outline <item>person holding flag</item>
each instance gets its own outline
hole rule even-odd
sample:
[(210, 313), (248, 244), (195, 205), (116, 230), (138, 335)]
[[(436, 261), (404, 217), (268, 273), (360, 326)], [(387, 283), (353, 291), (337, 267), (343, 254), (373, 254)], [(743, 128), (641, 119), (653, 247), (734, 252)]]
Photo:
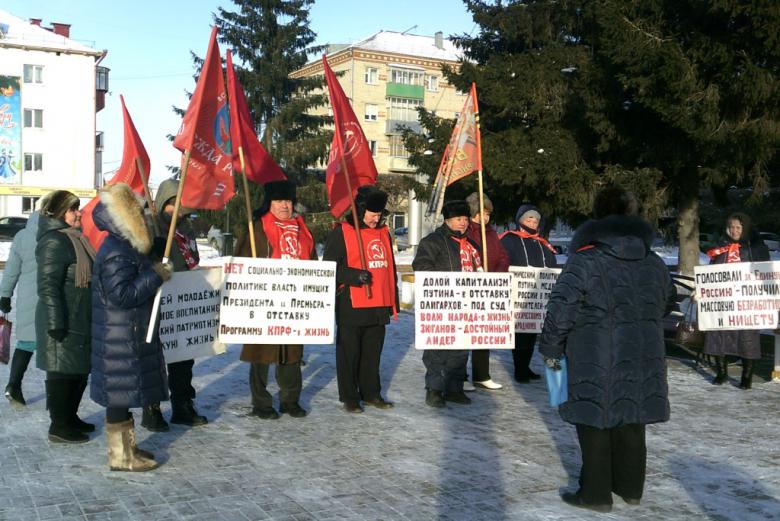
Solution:
[[(336, 281), (338, 285), (336, 304), (337, 327), (336, 360), (339, 399), (348, 413), (363, 413), (362, 404), (382, 409), (392, 408), (393, 404), (381, 397), (380, 359), (385, 337), (385, 328), (390, 316), (398, 313), (398, 295), (396, 265), (393, 256), (388, 228), (384, 222), (386, 215), (387, 194), (371, 185), (359, 187), (355, 201), (358, 219), (357, 226), (349, 214), (345, 220), (337, 224), (326, 240), (323, 260), (337, 262)], [(360, 233), (367, 263), (367, 269), (362, 269), (356, 230)], [(371, 286), (371, 296), (366, 295), (365, 286)]]
[[(433, 232), (421, 240), (412, 265), (414, 271), (435, 271), (466, 272), (483, 271), (478, 246), (467, 237), (470, 212), (469, 206), (464, 200), (454, 200), (443, 204), (442, 213), (445, 222)], [(469, 354), (468, 350), (431, 350), (424, 350), (422, 358), (426, 368), (426, 405), (438, 408), (444, 407), (446, 401), (462, 404), (470, 404), (472, 400), (463, 393), (464, 377)]]
[[(293, 215), (296, 198), (296, 187), (292, 182), (284, 180), (267, 182), (264, 186), (264, 200), (260, 208), (254, 212), (254, 241), (258, 258), (318, 260), (313, 236), (300, 215)], [(303, 352), (303, 345), (265, 345), (245, 344), (239, 357), (242, 361), (250, 363), (250, 387), (252, 398), (252, 415), (262, 419), (279, 419), (279, 414), (273, 406), (273, 396), (267, 391), (268, 377), (271, 363), (276, 365), (276, 380), (279, 387), (280, 412), (296, 418), (306, 417), (307, 411), (298, 404), (302, 387), (301, 363)], [(241, 236), (236, 246), (235, 255), (241, 257), (252, 257), (251, 242), (247, 234)]]

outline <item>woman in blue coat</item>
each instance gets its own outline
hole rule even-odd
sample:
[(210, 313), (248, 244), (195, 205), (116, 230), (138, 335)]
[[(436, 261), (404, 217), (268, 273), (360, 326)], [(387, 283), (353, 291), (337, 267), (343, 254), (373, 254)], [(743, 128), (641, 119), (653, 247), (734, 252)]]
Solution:
[(116, 184), (100, 191), (100, 202), (92, 213), (96, 228), (109, 232), (98, 253), (93, 267), (92, 301), (92, 366), (91, 399), (106, 408), (106, 430), (108, 441), (108, 456), (110, 470), (147, 471), (157, 467), (152, 454), (135, 447), (134, 421), (128, 409), (160, 402), (168, 398), (165, 364), (158, 336), (151, 344), (144, 341), (156, 291), (172, 275), (172, 266), (152, 263), (147, 256), (151, 250), (152, 240), (146, 226), (142, 207), (135, 195), (126, 184)]
[(593, 219), (578, 229), (572, 242), (573, 251), (550, 295), (539, 349), (551, 369), (560, 368), (559, 359), (565, 355), (568, 363), (568, 400), (560, 406), (561, 418), (576, 426), (582, 457), (579, 491), (563, 493), (562, 499), (572, 505), (603, 512), (611, 511), (613, 491), (630, 504), (638, 504), (643, 492), (646, 461), (645, 426), (652, 423), (668, 421), (670, 412), (667, 383), (662, 319), (672, 308), (676, 294), (669, 272), (661, 259), (650, 249), (654, 235), (652, 227), (638, 216), (634, 197), (622, 188), (606, 188), (596, 196)]

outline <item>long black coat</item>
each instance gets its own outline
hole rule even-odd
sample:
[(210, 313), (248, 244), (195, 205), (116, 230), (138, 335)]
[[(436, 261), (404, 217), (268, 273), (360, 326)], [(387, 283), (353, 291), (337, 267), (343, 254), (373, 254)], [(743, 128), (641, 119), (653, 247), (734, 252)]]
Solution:
[[(67, 229), (68, 225), (62, 220), (41, 215), (39, 219), (36, 248), (38, 296), (35, 321), (37, 341), (36, 362), (38, 368), (44, 371), (78, 375), (87, 375), (90, 371), (90, 349), (91, 295), (90, 288), (77, 288), (75, 284), (76, 262), (76, 253), (70, 239), (58, 230)], [(48, 335), (49, 331), (67, 329), (67, 334), (61, 342)]]
[[(540, 343), (540, 352), (549, 359), (566, 356), (568, 365), (568, 401), (560, 405), (560, 414), (565, 421), (604, 429), (629, 424), (647, 424), (669, 420), (669, 409), (662, 317), (672, 309), (676, 292), (666, 266), (650, 248), (654, 234), (650, 225), (636, 217), (610, 216), (603, 219), (588, 221), (578, 230), (572, 242), (572, 254), (551, 293)], [(576, 251), (586, 245), (593, 247)]]
[(122, 198), (119, 194), (112, 190), (113, 198), (101, 193), (101, 203), (94, 209), (93, 218), (97, 228), (109, 232), (97, 255), (93, 271), (92, 375), (90, 392), (92, 400), (105, 407), (140, 407), (167, 400), (168, 390), (164, 359), (158, 336), (149, 344), (145, 340), (155, 294), (163, 282), (152, 268), (152, 264), (147, 255), (151, 244), (142, 214), (132, 207), (133, 202)]
[[(445, 225), (443, 224), (421, 240), (414, 258), (412, 265), (414, 271), (462, 271), (459, 245), (451, 237), (455, 234)], [(470, 240), (468, 241), (479, 251), (478, 245)]]
[[(705, 333), (704, 353), (717, 356), (733, 355), (748, 359), (761, 359), (760, 330), (738, 330), (736, 331), (710, 331)], [(760, 262), (770, 260), (769, 250), (763, 241), (756, 235), (752, 235), (750, 239), (740, 241), (740, 257), (742, 262)], [(728, 253), (723, 253), (712, 259), (710, 264), (721, 264), (726, 263)], [(726, 246), (733, 242), (729, 237), (725, 235), (720, 238), (716, 247)]]

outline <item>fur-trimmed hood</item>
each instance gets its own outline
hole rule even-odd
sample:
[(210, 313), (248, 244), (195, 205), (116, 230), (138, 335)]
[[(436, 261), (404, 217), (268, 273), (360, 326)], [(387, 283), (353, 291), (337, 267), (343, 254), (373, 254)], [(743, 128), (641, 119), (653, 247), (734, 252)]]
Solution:
[(604, 218), (590, 220), (581, 225), (576, 232), (571, 243), (571, 249), (575, 251), (587, 245), (601, 246), (605, 252), (615, 257), (628, 260), (635, 260), (644, 258), (651, 249), (655, 233), (651, 225), (639, 217), (631, 216), (610, 215)]
[(123, 238), (128, 241), (135, 250), (145, 255), (151, 250), (152, 241), (143, 214), (142, 206), (137, 198), (128, 185), (121, 183), (100, 189), (99, 195), (100, 201), (93, 211), (93, 220), (97, 228)]

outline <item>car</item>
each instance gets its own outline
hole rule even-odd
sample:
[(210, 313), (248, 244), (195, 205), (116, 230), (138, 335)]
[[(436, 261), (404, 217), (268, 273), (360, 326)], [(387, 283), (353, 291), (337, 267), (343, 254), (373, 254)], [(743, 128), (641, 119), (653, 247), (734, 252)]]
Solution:
[(395, 236), (406, 235), (408, 234), (408, 227), (403, 226), (405, 227), (401, 227), (395, 228), (394, 233)]
[(11, 239), (26, 226), (28, 219), (27, 217), (2, 217), (0, 220), (0, 238), (5, 239)]
[(780, 235), (775, 233), (767, 232), (759, 232), (759, 236), (764, 242), (770, 251), (780, 251)]
[(408, 236), (408, 227), (399, 227), (394, 230), (395, 243), (398, 251), (403, 251), (409, 247)]

